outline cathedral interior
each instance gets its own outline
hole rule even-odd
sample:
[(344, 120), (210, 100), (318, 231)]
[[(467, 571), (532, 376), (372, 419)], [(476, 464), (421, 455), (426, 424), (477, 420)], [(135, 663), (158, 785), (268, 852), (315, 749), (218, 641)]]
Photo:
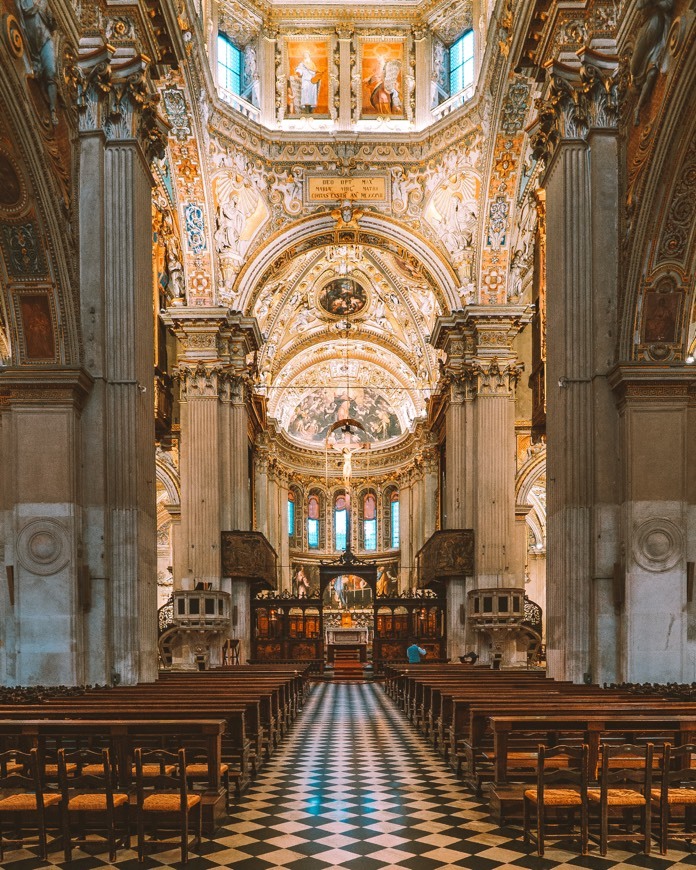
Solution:
[(535, 671), (572, 684), (687, 684), (696, 680), (696, 440), (696, 146), (696, 3), (692, 0), (250, 0), (0, 0), (0, 687), (136, 686), (165, 675), (249, 664), (300, 667), (320, 681), (343, 669), (382, 679), (416, 639), (432, 665), (470, 658), (491, 670)]

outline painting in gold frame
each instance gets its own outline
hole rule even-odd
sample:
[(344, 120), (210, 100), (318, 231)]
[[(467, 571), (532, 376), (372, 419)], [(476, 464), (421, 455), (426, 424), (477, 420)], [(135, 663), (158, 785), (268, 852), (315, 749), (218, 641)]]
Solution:
[(329, 66), (331, 43), (330, 38), (308, 39), (299, 37), (285, 39), (285, 68), (287, 87), (285, 117), (294, 118), (305, 116), (329, 118), (330, 85)]
[(365, 41), (360, 43), (361, 95), (361, 118), (390, 117), (400, 119), (406, 117), (405, 101), (406, 97), (404, 84), (406, 67), (406, 44), (404, 40), (392, 41)]

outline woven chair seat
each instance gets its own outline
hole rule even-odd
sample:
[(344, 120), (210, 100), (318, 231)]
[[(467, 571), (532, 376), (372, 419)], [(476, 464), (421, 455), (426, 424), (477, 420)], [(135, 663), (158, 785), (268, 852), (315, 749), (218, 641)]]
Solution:
[[(44, 768), (46, 776), (50, 777), (54, 777), (58, 775), (58, 764), (46, 764)], [(65, 766), (66, 772), (69, 776), (75, 774), (77, 770), (77, 763), (67, 763)]]
[[(646, 801), (645, 797), (638, 791), (631, 789), (616, 788), (607, 790), (607, 804), (610, 806), (619, 806), (628, 807), (645, 805)], [(588, 790), (588, 799), (598, 804), (601, 800), (600, 789), (592, 788)]]
[[(179, 794), (154, 794), (145, 798), (142, 805), (143, 810), (149, 812), (176, 812), (180, 811), (181, 805), (181, 799)], [(189, 809), (200, 802), (200, 795), (187, 795), (187, 805)]]
[(100, 777), (104, 777), (104, 768), (103, 764), (96, 763), (94, 764), (87, 764), (82, 766), (81, 771), (82, 775)]
[[(204, 763), (193, 763), (186, 765), (186, 773), (187, 777), (208, 776), (208, 765)], [(228, 772), (229, 768), (228, 764), (220, 764), (219, 769), (220, 774), (222, 775)]]
[[(11, 812), (36, 810), (37, 806), (36, 795), (28, 793), (26, 794), (18, 794), (12, 795), (0, 800), (0, 811), (11, 811)], [(61, 796), (53, 793), (48, 793), (43, 795), (44, 806), (47, 807), (55, 806), (61, 802)]]
[[(170, 776), (174, 775), (176, 769), (175, 765), (166, 764), (162, 769), (159, 764), (153, 763), (155, 764), (144, 764), (142, 767), (142, 773), (143, 777), (156, 777), (162, 775)], [(132, 775), (136, 777), (136, 769), (134, 764), (132, 770)]]
[[(107, 808), (107, 804), (106, 795), (96, 793), (92, 794), (84, 794), (76, 795), (68, 800), (68, 810), (75, 811), (97, 811), (104, 812)], [(114, 808), (128, 804), (128, 795), (118, 793), (113, 795), (113, 802)]]
[[(696, 804), (696, 789), (682, 788), (669, 788), (667, 794), (667, 800), (669, 804)], [(660, 801), (661, 793), (660, 789), (651, 789), (651, 796), (654, 801)]]
[[(582, 805), (582, 799), (580, 793), (570, 788), (544, 788), (543, 801), (544, 806), (572, 807)], [(527, 799), (535, 803), (539, 801), (536, 787), (525, 790), (524, 795)]]

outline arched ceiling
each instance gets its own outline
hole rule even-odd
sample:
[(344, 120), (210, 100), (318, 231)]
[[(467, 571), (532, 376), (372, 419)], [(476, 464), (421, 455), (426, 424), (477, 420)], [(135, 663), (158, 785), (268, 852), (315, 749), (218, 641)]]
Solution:
[(257, 319), (265, 340), (258, 361), (262, 390), (268, 395), (268, 413), (291, 438), (322, 450), (332, 423), (351, 417), (365, 426), (365, 438), (376, 444), (406, 435), (425, 414), (425, 401), (438, 380), (437, 354), (428, 342), (436, 317), (445, 312), (441, 297), (422, 268), (392, 252), (359, 244), (328, 244), (286, 259), (282, 268), (256, 292), (250, 311)]

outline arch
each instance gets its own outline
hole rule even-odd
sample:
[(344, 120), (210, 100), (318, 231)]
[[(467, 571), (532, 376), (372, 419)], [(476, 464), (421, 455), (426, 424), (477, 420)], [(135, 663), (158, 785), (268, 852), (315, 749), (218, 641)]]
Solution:
[(168, 502), (171, 505), (180, 506), (181, 496), (179, 473), (178, 469), (171, 463), (166, 453), (158, 449), (155, 468), (156, 474), (156, 478), (162, 485), (167, 492)]
[(516, 480), (516, 504), (532, 508), (526, 513), (526, 522), (534, 537), (534, 550), (540, 553), (546, 549), (546, 504), (545, 499), (546, 447), (543, 443), (534, 450), (518, 472)]
[[(685, 360), (692, 335), (690, 328), (696, 290), (694, 275), (696, 271), (696, 233), (693, 207), (688, 206), (694, 196), (689, 186), (696, 161), (696, 92), (690, 84), (696, 75), (696, 53), (685, 53), (688, 59), (669, 86), (670, 92), (661, 102), (660, 115), (653, 120), (650, 129), (657, 131), (653, 142), (649, 137), (640, 142), (629, 182), (629, 209), (635, 209), (629, 228), (632, 253), (625, 278), (626, 293), (620, 309), (618, 359), (656, 361)], [(646, 295), (667, 275), (674, 279), (676, 291), (684, 296), (672, 342), (665, 342), (668, 351), (659, 350), (660, 358), (653, 355), (645, 338)]]
[[(421, 262), (429, 274), (433, 285), (443, 295), (439, 302), (446, 314), (460, 308), (459, 282), (451, 267), (430, 244), (408, 227), (393, 219), (370, 213), (362, 215), (357, 219), (357, 226), (341, 231), (341, 243), (361, 244), (388, 249), (402, 245)], [(249, 259), (241, 271), (236, 284), (237, 309), (246, 313), (251, 313), (257, 292), (265, 283), (267, 276), (271, 274), (279, 258), (287, 258), (289, 250), (293, 250), (298, 253), (338, 243), (337, 222), (330, 214), (325, 213), (296, 223), (272, 236), (261, 250)]]
[[(61, 113), (58, 126), (43, 127), (37, 110), (27, 111), (28, 90), (32, 93), (33, 82), (19, 79), (11, 52), (0, 53), (0, 155), (6, 171), (17, 176), (18, 202), (0, 207), (0, 233), (21, 234), (28, 252), (23, 266), (12, 263), (7, 252), (0, 249), (0, 333), (5, 319), (5, 333), (0, 354), (13, 365), (75, 365), (80, 363), (79, 304), (73, 289), (77, 284), (74, 265), (76, 261), (72, 235), (66, 230), (73, 160), (71, 141), (73, 131), (67, 126), (66, 113)], [(26, 335), (25, 325), (30, 309), (47, 337), (43, 346), (52, 350), (52, 359), (31, 351), (32, 340)]]

